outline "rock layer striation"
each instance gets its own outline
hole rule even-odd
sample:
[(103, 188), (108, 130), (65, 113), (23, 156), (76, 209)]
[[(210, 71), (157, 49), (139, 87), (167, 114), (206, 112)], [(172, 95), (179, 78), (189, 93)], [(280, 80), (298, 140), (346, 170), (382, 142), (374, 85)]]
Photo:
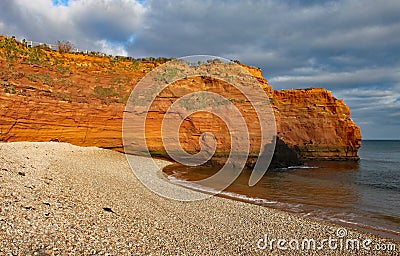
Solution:
[[(142, 77), (166, 60), (160, 59), (136, 60), (128, 58), (119, 59), (99, 56), (94, 53), (90, 55), (66, 53), (62, 54), (45, 48), (30, 48), (9, 38), (0, 37), (0, 141), (56, 141), (67, 142), (81, 146), (95, 146), (123, 151), (122, 136), (122, 125), (125, 103), (134, 87)], [(358, 160), (357, 151), (361, 144), (360, 128), (350, 118), (350, 108), (341, 100), (337, 99), (328, 91), (324, 89), (273, 90), (259, 69), (245, 66), (258, 81), (270, 99), (275, 115), (278, 141), (274, 158), (278, 165), (294, 164), (302, 160)], [(225, 95), (239, 108), (250, 127), (251, 155), (257, 155), (260, 147), (259, 133), (256, 115), (245, 98), (227, 84), (223, 82), (205, 77), (195, 77), (186, 79), (172, 85), (159, 96), (153, 105), (146, 124), (147, 143), (151, 152), (155, 155), (166, 156), (162, 143), (160, 129), (160, 122), (169, 105), (185, 93), (203, 88)], [(180, 130), (180, 141), (186, 151), (196, 153), (199, 149), (199, 136), (205, 132), (214, 133), (217, 141), (217, 155), (229, 154), (230, 144), (229, 132), (223, 122), (216, 116), (204, 113), (197, 113), (184, 121)]]

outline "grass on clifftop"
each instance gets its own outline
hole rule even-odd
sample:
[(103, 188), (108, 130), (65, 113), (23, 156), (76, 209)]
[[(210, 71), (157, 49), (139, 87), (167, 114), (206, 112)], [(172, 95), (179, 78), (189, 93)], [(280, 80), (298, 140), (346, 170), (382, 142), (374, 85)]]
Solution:
[(118, 103), (125, 103), (134, 85), (138, 80), (155, 67), (171, 59), (163, 58), (133, 59), (135, 58), (106, 55), (97, 52), (83, 53), (70, 53), (71, 47), (61, 47), (59, 51), (53, 50), (45, 45), (30, 47), (25, 41), (19, 42), (12, 37), (0, 36), (0, 81), (0, 85), (4, 93), (22, 96), (49, 97), (55, 100), (70, 102), (89, 103), (93, 99), (99, 101), (103, 104)]

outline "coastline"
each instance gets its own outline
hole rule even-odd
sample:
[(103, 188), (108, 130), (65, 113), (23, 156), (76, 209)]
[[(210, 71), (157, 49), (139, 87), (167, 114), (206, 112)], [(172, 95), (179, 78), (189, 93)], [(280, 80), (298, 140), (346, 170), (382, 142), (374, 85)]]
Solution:
[[(274, 209), (219, 197), (212, 197), (206, 200), (193, 202), (179, 202), (160, 197), (145, 188), (134, 176), (124, 155), (114, 151), (92, 147), (80, 147), (64, 143), (38, 143), (17, 142), (0, 144), (0, 197), (2, 202), (0, 206), (0, 254), (43, 254), (56, 255), (73, 253), (78, 254), (114, 254), (123, 255), (151, 253), (155, 255), (198, 254), (228, 255), (233, 254), (257, 255), (266, 253), (296, 255), (308, 254), (353, 255), (362, 254), (383, 255), (400, 253), (400, 242), (349, 228), (344, 228), (348, 233), (342, 238), (365, 240), (370, 238), (373, 244), (396, 244), (396, 251), (358, 251), (342, 249), (331, 249), (326, 246), (323, 250), (279, 250), (275, 242), (272, 251), (268, 247), (262, 250), (258, 248), (258, 242), (266, 237), (270, 239), (314, 239), (318, 242), (331, 237), (337, 239), (336, 232), (345, 227), (311, 219)], [(168, 165), (167, 161), (155, 160)]]
[[(287, 213), (291, 213), (300, 216), (318, 221), (324, 223), (328, 223), (350, 228), (367, 233), (371, 233), (378, 236), (394, 240), (400, 242), (400, 238), (399, 233), (393, 230), (365, 224), (366, 223), (354, 222), (336, 218), (329, 215), (317, 215), (309, 211), (311, 209), (299, 209), (299, 204), (293, 203), (288, 203), (274, 200), (270, 200), (263, 198), (247, 196), (247, 195), (228, 191), (224, 191), (215, 195), (215, 196), (232, 200), (239, 201), (273, 209)], [(216, 193), (213, 189), (197, 186), (185, 180), (169, 177), (168, 179), (175, 184), (200, 192), (208, 194), (212, 194)]]

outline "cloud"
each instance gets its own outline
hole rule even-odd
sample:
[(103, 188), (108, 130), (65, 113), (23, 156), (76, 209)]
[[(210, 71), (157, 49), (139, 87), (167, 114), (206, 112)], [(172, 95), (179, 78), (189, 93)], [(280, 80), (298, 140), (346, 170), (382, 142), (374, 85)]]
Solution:
[[(0, 4), (0, 32), (33, 40), (52, 43), (58, 40), (70, 40), (77, 48), (136, 57), (176, 57), (198, 54), (210, 54), (237, 60), (261, 68), (275, 89), (309, 87), (326, 87), (333, 91), (334, 95), (342, 97), (351, 107), (354, 119), (363, 124), (362, 128), (367, 131), (367, 137), (375, 136), (379, 129), (368, 129), (373, 122), (388, 123), (386, 135), (398, 138), (394, 117), (399, 117), (398, 101), (388, 95), (375, 98), (363, 94), (377, 90), (376, 95), (385, 92), (397, 95), (400, 82), (400, 37), (396, 36), (400, 33), (400, 1), (390, 1), (378, 2), (374, 0), (299, 1), (285, 0), (281, 1), (203, 0), (140, 0), (68, 0), (35, 0), (2, 0)], [(362, 107), (366, 100), (382, 102), (373, 113), (380, 113), (381, 119), (372, 118), (368, 109)]]
[[(128, 41), (130, 37), (142, 27), (143, 17), (146, 10), (144, 6), (135, 0), (118, 0), (114, 1), (108, 0), (78, 0), (66, 2), (67, 1), (59, 1), (55, 4), (49, 0), (38, 0), (34, 1), (26, 0), (5, 0), (0, 3), (0, 11), (2, 26), (2, 33), (41, 42), (53, 43), (59, 40), (66, 40), (70, 41), (78, 48), (90, 50), (105, 50), (104, 45), (98, 42), (105, 42), (109, 45), (116, 45), (125, 48), (124, 43)], [(124, 50), (119, 52), (127, 52)]]
[(350, 106), (353, 120), (361, 126), (361, 131), (365, 138), (369, 138), (400, 139), (399, 126), (400, 128), (400, 84), (394, 86), (383, 88), (377, 86), (367, 87), (362, 87), (346, 89), (346, 88), (338, 90), (335, 93), (336, 97), (346, 99), (346, 103)]
[[(333, 72), (309, 68), (300, 69), (301, 73), (305, 73), (308, 75), (291, 75), (272, 77), (270, 80), (270, 84), (279, 83), (280, 87), (291, 88), (294, 86), (299, 87), (319, 87), (322, 85), (330, 89), (334, 89), (352, 86), (362, 86), (376, 84), (394, 83), (400, 80), (400, 71), (399, 67), (383, 67), (379, 68), (374, 68), (358, 69), (353, 71)], [(297, 73), (295, 68), (291, 73)]]
[(100, 40), (96, 42), (96, 46), (97, 44), (100, 50), (100, 52), (107, 53), (116, 56), (128, 56), (128, 54), (123, 45), (119, 44), (114, 44), (109, 42), (105, 40)]

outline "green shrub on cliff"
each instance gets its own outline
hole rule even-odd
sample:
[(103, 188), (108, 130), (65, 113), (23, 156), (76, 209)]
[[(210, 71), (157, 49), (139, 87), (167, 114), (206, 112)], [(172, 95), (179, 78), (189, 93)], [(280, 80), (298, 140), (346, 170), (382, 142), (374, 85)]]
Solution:
[(106, 88), (104, 88), (101, 86), (96, 85), (94, 89), (94, 96), (99, 99), (105, 104), (108, 104), (113, 101), (116, 102), (118, 99), (119, 98), (119, 94), (114, 87)]
[(14, 94), (16, 93), (16, 89), (15, 89), (14, 85), (8, 85), (10, 84), (4, 86), (4, 92), (7, 93)]
[(0, 54), (4, 57), (11, 63), (19, 59), (21, 63), (26, 63), (31, 64), (42, 65), (49, 61), (49, 59), (44, 50), (50, 50), (46, 45), (41, 45), (33, 47), (28, 47), (25, 41), (21, 43), (16, 41), (14, 37), (0, 37)]

